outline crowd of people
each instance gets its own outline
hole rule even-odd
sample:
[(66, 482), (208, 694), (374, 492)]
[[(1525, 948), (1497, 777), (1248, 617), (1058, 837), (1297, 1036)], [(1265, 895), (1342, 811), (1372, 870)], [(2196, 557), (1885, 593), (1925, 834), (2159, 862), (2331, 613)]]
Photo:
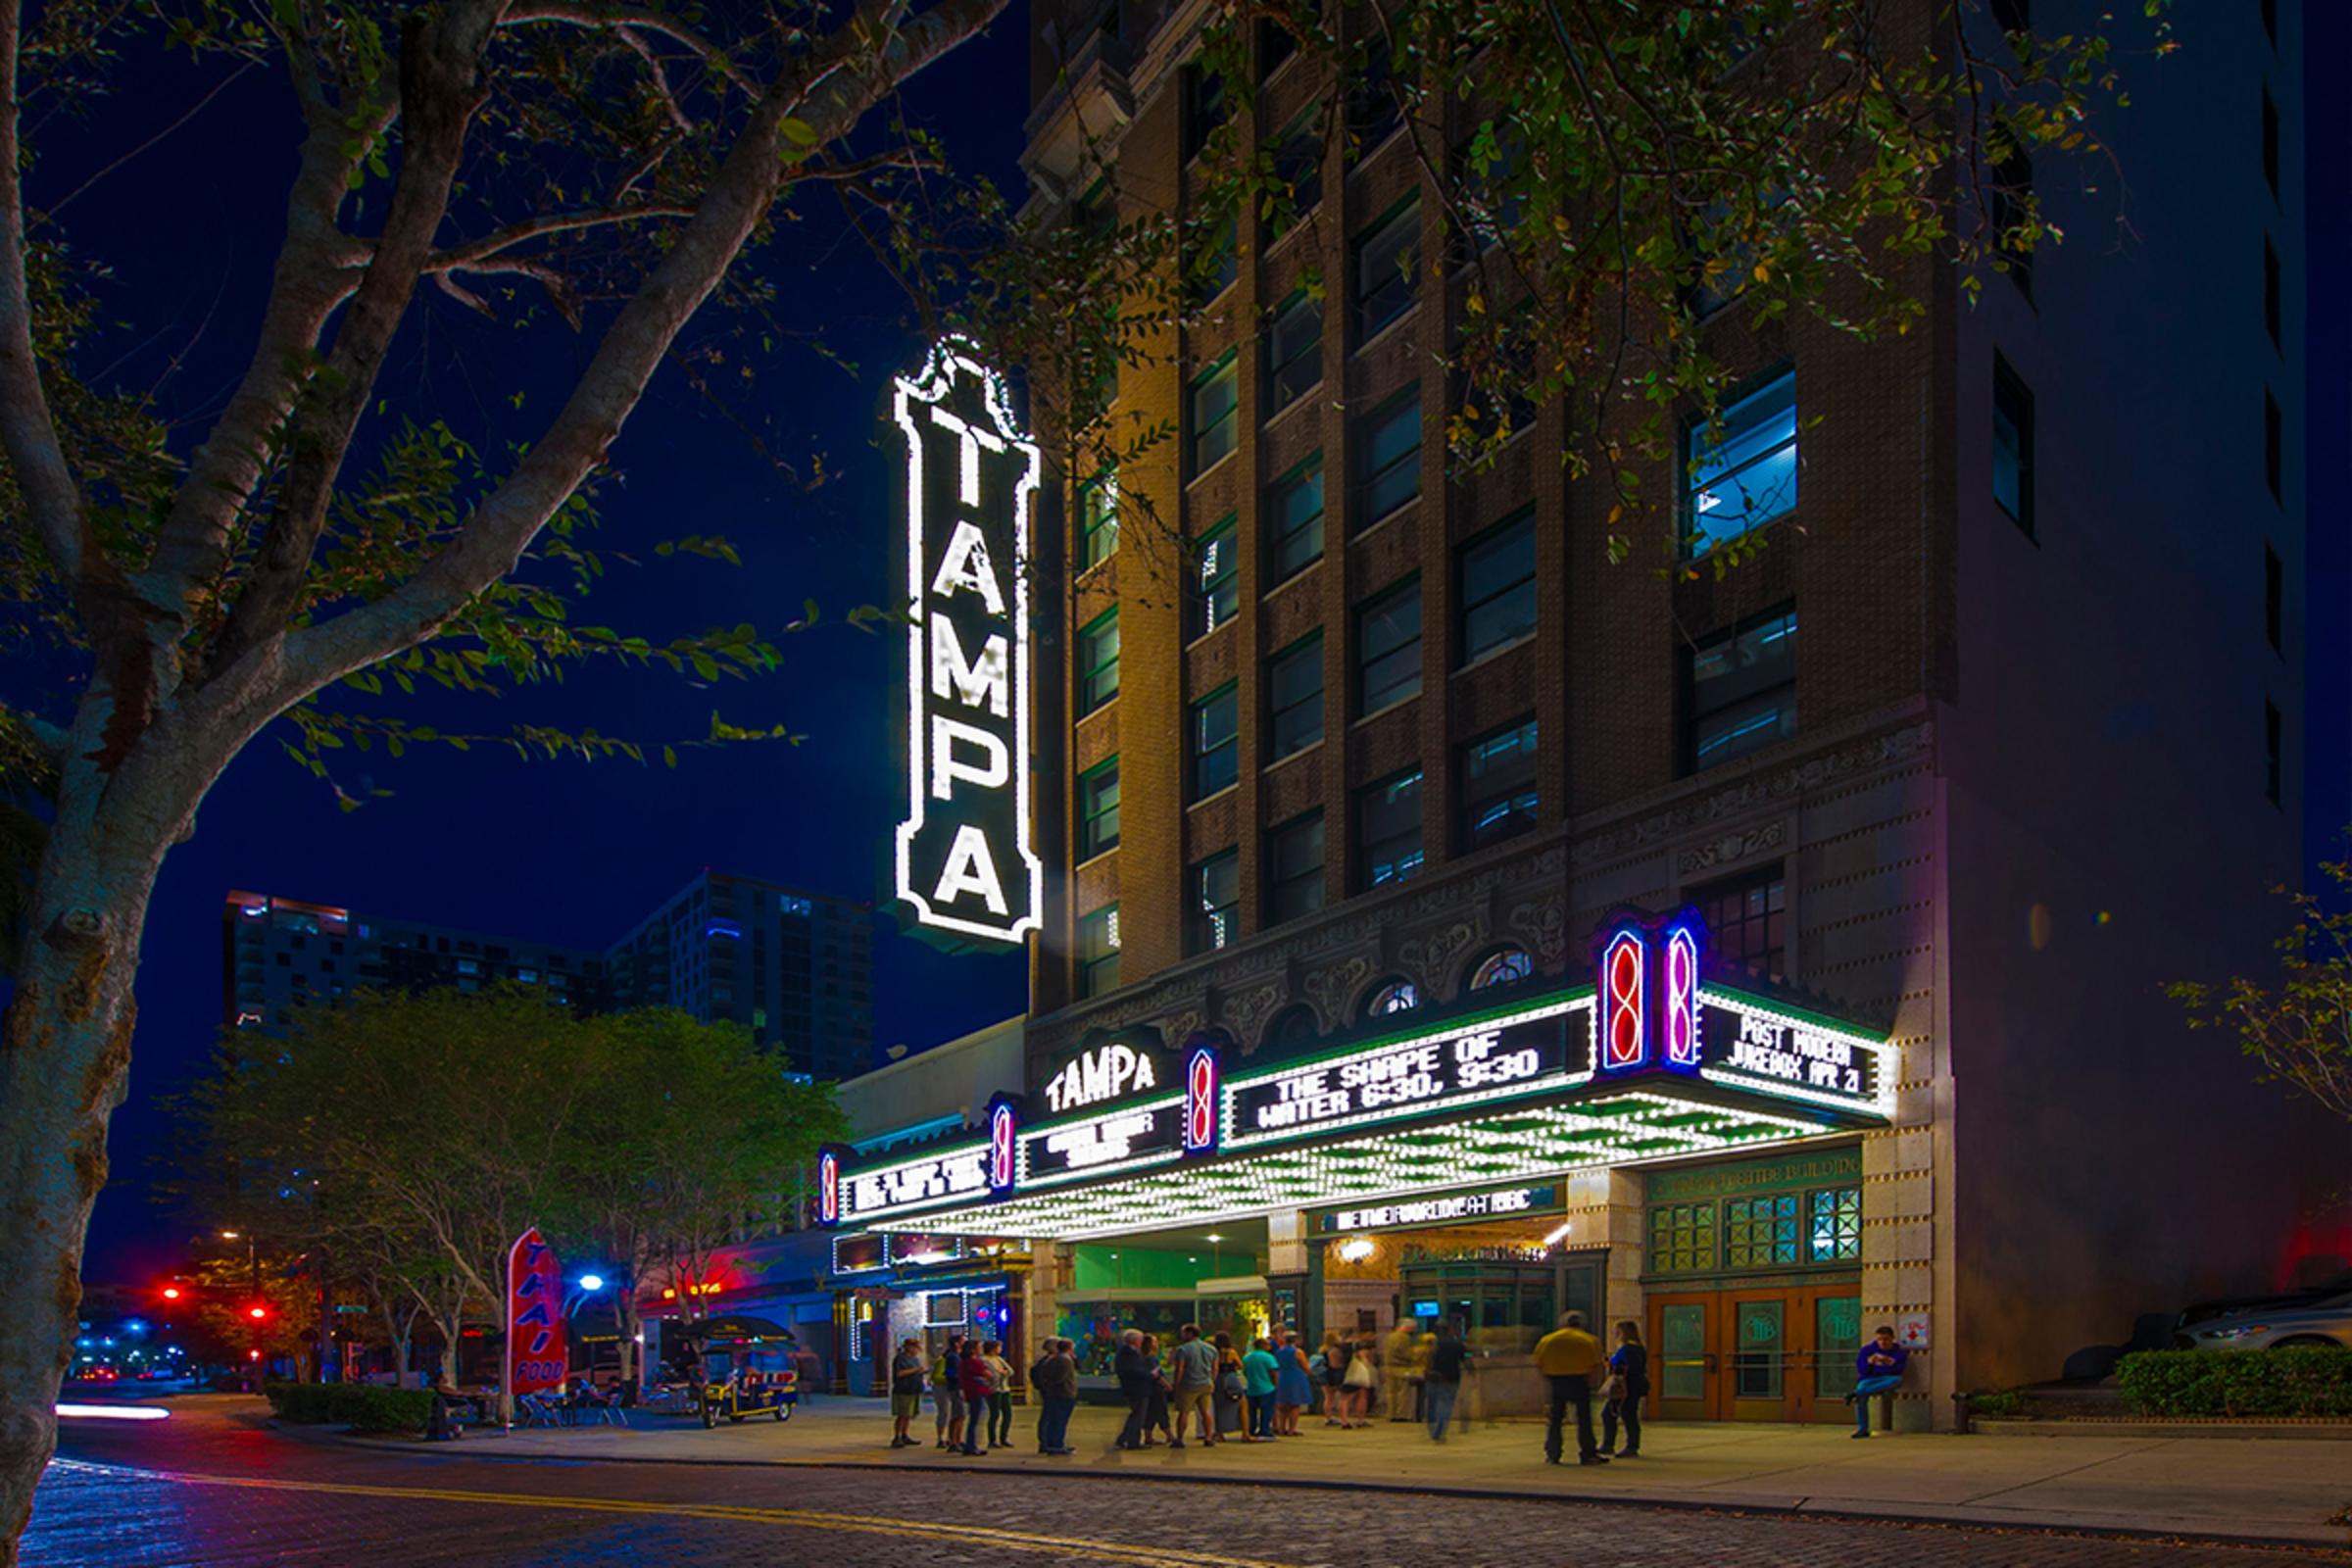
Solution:
[[(1327, 1428), (1366, 1428), (1376, 1389), (1392, 1420), (1421, 1420), (1433, 1442), (1446, 1443), (1473, 1358), (1459, 1324), (1444, 1320), (1424, 1337), (1415, 1326), (1399, 1326), (1382, 1355), (1371, 1342), (1329, 1333), (1312, 1355), (1302, 1350), (1297, 1331), (1281, 1329), (1238, 1345), (1232, 1335), (1184, 1324), (1170, 1346), (1136, 1328), (1121, 1332), (1112, 1364), (1127, 1414), (1113, 1446), (1122, 1450), (1270, 1442), (1298, 1437), (1304, 1413), (1317, 1407)], [(1573, 1310), (1534, 1348), (1534, 1362), (1547, 1389), (1544, 1448), (1548, 1463), (1565, 1463), (1566, 1431), (1572, 1414), (1578, 1463), (1591, 1466), (1642, 1456), (1642, 1407), (1650, 1391), (1648, 1353), (1637, 1321), (1620, 1320), (1606, 1348)], [(891, 1365), (893, 1447), (921, 1446), (912, 1430), (927, 1391), (932, 1398), (936, 1448), (974, 1456), (1012, 1446), (1012, 1369), (998, 1341), (956, 1336), (936, 1358), (927, 1358), (920, 1339), (904, 1340)], [(1080, 1390), (1077, 1347), (1068, 1339), (1050, 1338), (1027, 1374), (1039, 1402), (1038, 1452), (1072, 1455), (1067, 1434)], [(1881, 1328), (1857, 1356), (1856, 1437), (1869, 1437), (1869, 1397), (1899, 1386), (1908, 1354), (1888, 1328)], [(1414, 1378), (1421, 1392), (1417, 1418), (1404, 1410)]]

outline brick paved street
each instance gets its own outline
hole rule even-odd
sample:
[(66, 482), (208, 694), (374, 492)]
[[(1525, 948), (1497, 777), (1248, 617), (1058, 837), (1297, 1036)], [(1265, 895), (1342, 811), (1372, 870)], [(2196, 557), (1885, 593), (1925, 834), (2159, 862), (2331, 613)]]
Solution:
[(588, 1563), (996, 1565), (1062, 1561), (1180, 1568), (1449, 1563), (1634, 1568), (1643, 1564), (1939, 1568), (2122, 1568), (2126, 1565), (2267, 1568), (2346, 1558), (2343, 1554), (1672, 1510), (1618, 1504), (1284, 1491), (1269, 1488), (792, 1467), (558, 1462), (468, 1448), (462, 1455), (366, 1446), (270, 1431), (241, 1402), (187, 1400), (165, 1423), (72, 1423), (44, 1491), (24, 1557), (28, 1568), (343, 1568), (463, 1563), (501, 1568)]

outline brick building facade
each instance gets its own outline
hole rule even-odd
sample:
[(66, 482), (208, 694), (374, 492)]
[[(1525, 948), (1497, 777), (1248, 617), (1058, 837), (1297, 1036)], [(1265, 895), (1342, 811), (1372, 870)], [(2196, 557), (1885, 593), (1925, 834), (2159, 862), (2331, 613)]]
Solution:
[[(1648, 492), (1770, 519), (1767, 548), (1725, 574), (1606, 560), (1601, 482), (1568, 479), (1562, 410), (1544, 407), (1485, 472), (1449, 474), (1442, 434), (1460, 288), (1423, 275), (1400, 303), (1378, 295), (1383, 224), (1418, 223), (1421, 256), (1446, 249), (1406, 137), (1323, 162), (1318, 211), (1285, 234), (1244, 233), (1232, 283), (1120, 379), (1118, 409), (1173, 420), (1178, 434), (1117, 476), (1188, 551), (1090, 546), (1081, 506), (1065, 519), (1062, 680), (1040, 695), (1040, 841), (1053, 851), (1026, 1052), (1032, 1091), (1088, 1044), (1144, 1030), (1166, 1047), (1218, 1041), (1227, 1068), (1466, 1004), (1485, 983), (1571, 986), (1591, 973), (1590, 935), (1618, 907), (1699, 908), (1714, 968), (1887, 1033), (1901, 1067), (1886, 1125), (1808, 1138), (1780, 1165), (1648, 1158), (1562, 1174), (1552, 1236), (1597, 1271), (1590, 1305), (1645, 1323), (1690, 1370), (1682, 1414), (1812, 1414), (1781, 1379), (1817, 1376), (1854, 1320), (1901, 1322), (1928, 1347), (1898, 1418), (1943, 1424), (1954, 1392), (2056, 1375), (2198, 1291), (2279, 1284), (2352, 1249), (2352, 1227), (2328, 1208), (2322, 1136), (2210, 1038), (2189, 1036), (2160, 983), (2260, 964), (2277, 918), (2262, 889), (2297, 876), (2303, 500), (2290, 448), (2303, 401), (2296, 167), (2295, 7), (2268, 34), (2250, 7), (2189, 39), (2107, 130), (2134, 181), (2132, 246), (2081, 237), (1969, 304), (1947, 264), (1902, 263), (1927, 316), (1910, 333), (1868, 343), (1803, 318), (1752, 330), (1732, 308), (1707, 326), (1715, 354), (1748, 377), (1728, 404), (1785, 492), (1757, 500), (1730, 473), (1695, 498), (1664, 464)], [(1215, 100), (1191, 61), (1205, 6), (1040, 0), (1028, 163), (1042, 207), (1082, 197), (1083, 147), (1108, 142), (1128, 203), (1194, 200), (1199, 124)], [(1266, 1214), (1264, 1275), (1315, 1281), (1305, 1320), (1387, 1325), (1416, 1305), (1405, 1258), (1485, 1255), (1436, 1235), (1325, 1257), (1324, 1215)], [(1267, 71), (1248, 136), (1267, 144), (1334, 86), (1304, 52)], [(1031, 1319), (1088, 1284), (1085, 1247), (1040, 1250)], [(2044, 187), (2049, 216), (2087, 237), (2113, 210), (2070, 181)], [(1311, 350), (1299, 295), (1310, 265), (1331, 281)]]

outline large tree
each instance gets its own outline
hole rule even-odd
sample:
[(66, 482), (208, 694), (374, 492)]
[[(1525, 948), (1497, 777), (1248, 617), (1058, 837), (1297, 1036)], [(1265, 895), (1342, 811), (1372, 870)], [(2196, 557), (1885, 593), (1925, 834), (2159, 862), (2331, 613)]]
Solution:
[[(106, 1131), (130, 1062), (134, 977), (155, 873), (222, 771), (263, 729), (341, 680), (477, 681), (529, 674), (600, 641), (539, 593), (501, 585), (534, 542), (564, 526), (681, 331), (796, 198), (857, 175), (844, 142), (900, 85), (984, 27), (1004, 0), (665, 8), (591, 0), (447, 0), (428, 6), (312, 0), (168, 14), (175, 42), (243, 56), (283, 82), (302, 130), (280, 247), (242, 376), (192, 446), (136, 403), (82, 380), (76, 351), (93, 316), (57, 221), (26, 201), (31, 102), (76, 96), (118, 42), (105, 29), (151, 10), (66, 2), (32, 16), (0, 4), (0, 444), (7, 461), (5, 578), (14, 616), (51, 618), (85, 650), (86, 674), (67, 711), (17, 713), (6, 728), (32, 757), (55, 807), (25, 910), (0, 1056), (0, 1558), (9, 1564), (54, 1439), (54, 1403), (75, 1318), (85, 1225), (107, 1171)], [(426, 286), (495, 312), (517, 282), (542, 291), (590, 345), (567, 394), (527, 443), (502, 455), (477, 453), (424, 416), (406, 425), (378, 413), (386, 358)], [(773, 662), (748, 630), (678, 654), (697, 665)]]

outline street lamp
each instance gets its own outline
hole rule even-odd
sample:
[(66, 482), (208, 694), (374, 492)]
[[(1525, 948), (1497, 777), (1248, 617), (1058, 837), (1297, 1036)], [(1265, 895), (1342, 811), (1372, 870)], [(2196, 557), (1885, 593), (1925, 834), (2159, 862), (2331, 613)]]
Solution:
[(588, 1293), (596, 1293), (604, 1288), (605, 1282), (601, 1275), (594, 1273), (585, 1273), (578, 1280), (581, 1291)]

